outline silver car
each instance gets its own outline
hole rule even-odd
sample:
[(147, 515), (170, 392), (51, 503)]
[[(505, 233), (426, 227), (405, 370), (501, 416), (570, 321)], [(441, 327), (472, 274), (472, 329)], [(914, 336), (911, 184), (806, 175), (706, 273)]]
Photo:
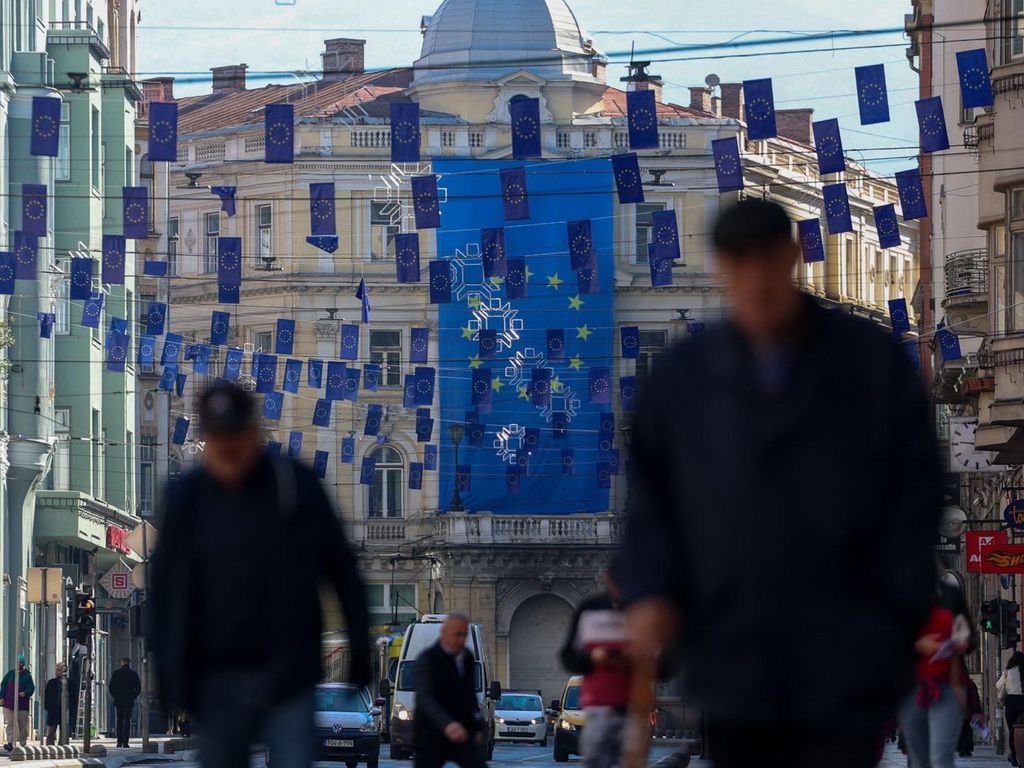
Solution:
[(495, 707), (496, 738), (501, 741), (518, 742), (536, 742), (543, 747), (547, 747), (548, 717), (540, 695), (536, 693), (507, 691), (502, 694)]

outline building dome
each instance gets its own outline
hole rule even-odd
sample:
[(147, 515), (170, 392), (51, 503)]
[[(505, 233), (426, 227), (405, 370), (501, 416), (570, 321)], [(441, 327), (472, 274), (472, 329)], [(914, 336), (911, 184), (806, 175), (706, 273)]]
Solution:
[(546, 79), (567, 79), (592, 80), (590, 58), (584, 43), (584, 37), (573, 13), (564, 0), (444, 0), (435, 14), (424, 19), (424, 39), (420, 58), (415, 65), (415, 84), (456, 80), (493, 80), (520, 69), (526, 69)]

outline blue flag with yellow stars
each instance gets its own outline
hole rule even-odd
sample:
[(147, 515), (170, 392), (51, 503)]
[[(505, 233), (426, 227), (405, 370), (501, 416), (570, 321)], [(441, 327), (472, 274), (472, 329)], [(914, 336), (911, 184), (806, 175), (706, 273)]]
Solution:
[(107, 366), (107, 370), (114, 372), (121, 373), (125, 371), (129, 345), (129, 338), (127, 334), (123, 332), (114, 330), (110, 330), (108, 334), (107, 345), (108, 353)]
[(147, 315), (147, 328), (146, 332), (148, 335), (157, 336), (163, 335), (165, 326), (166, 312), (167, 308), (165, 303), (159, 302), (150, 302)]
[(265, 106), (265, 163), (282, 163), (289, 164), (294, 162), (294, 104), (273, 104)]
[(315, 450), (313, 464), (313, 469), (316, 476), (321, 479), (326, 478), (329, 456), (329, 452), (322, 450)]
[(853, 231), (852, 217), (846, 183), (826, 185), (822, 188), (826, 219), (829, 232), (832, 235)]
[(565, 331), (560, 328), (556, 329), (547, 329), (547, 357), (549, 361), (559, 363), (564, 362), (565, 358)]
[(600, 288), (600, 284), (598, 272), (596, 265), (593, 268), (576, 270), (577, 282), (577, 290), (580, 296), (599, 292)]
[(322, 388), (323, 384), (323, 375), (324, 361), (319, 359), (309, 359), (307, 367), (307, 386), (316, 389)]
[(232, 381), (236, 381), (240, 378), (242, 362), (243, 362), (244, 352), (241, 348), (233, 347), (227, 350), (225, 357), (223, 372), (223, 378)]
[(552, 438), (561, 440), (567, 438), (569, 426), (568, 415), (565, 411), (557, 411), (552, 413)]
[(637, 392), (637, 381), (635, 376), (625, 376), (620, 378), (620, 406), (623, 411), (633, 411)]
[(183, 338), (180, 334), (174, 333), (168, 333), (165, 339), (160, 358), (161, 365), (165, 366), (178, 364), (183, 344)]
[(987, 54), (984, 48), (970, 50), (957, 52), (956, 56), (959, 75), (962, 100), (962, 105), (964, 109), (993, 107), (994, 99), (987, 58)]
[(345, 363), (330, 361), (327, 363), (326, 386), (326, 398), (332, 400), (343, 400), (345, 391), (345, 373), (347, 366)]
[(341, 337), (339, 359), (356, 360), (359, 356), (359, 341), (360, 331), (359, 326), (355, 325), (346, 324), (341, 326)]
[(874, 207), (874, 217), (880, 245), (883, 249), (902, 246), (902, 242), (896, 210), (894, 204)]
[(46, 185), (22, 184), (22, 232), (26, 235), (38, 237), (46, 237), (48, 224), (48, 208), (47, 189)]
[(282, 388), (285, 391), (294, 394), (298, 394), (301, 381), (302, 361), (297, 359), (288, 359), (285, 364)]
[(438, 177), (434, 175), (413, 176), (410, 182), (413, 201), (415, 229), (437, 229), (440, 225), (440, 204), (438, 184)]
[(276, 323), (275, 345), (274, 350), (276, 354), (285, 355), (292, 354), (294, 345), (295, 329), (295, 320), (289, 319), (279, 318)]
[(505, 232), (504, 227), (481, 229), (481, 253), (484, 275), (485, 279), (498, 278), (503, 278), (507, 276), (507, 257)]
[(218, 284), (218, 303), (223, 304), (240, 304), (240, 284), (232, 285)]
[(918, 118), (920, 137), (920, 147), (922, 152), (929, 153), (948, 150), (950, 145), (941, 96), (937, 96), (914, 102)]
[(825, 261), (825, 253), (819, 218), (798, 221), (799, 240), (803, 256), (804, 263), (812, 263)]
[(627, 95), (627, 115), (629, 146), (632, 150), (651, 149), (659, 149), (659, 141), (656, 95), (652, 89), (628, 91)]
[(309, 184), (310, 198), (310, 231), (312, 236), (325, 236), (336, 235), (335, 185), (332, 181), (325, 183), (313, 183)]
[(130, 239), (147, 239), (149, 235), (149, 204), (148, 189), (144, 187), (123, 187), (123, 235)]
[(218, 284), (225, 286), (240, 286), (242, 278), (241, 253), (241, 239), (236, 237), (219, 237), (217, 241), (218, 259)]
[(939, 322), (937, 330), (937, 336), (939, 341), (941, 353), (943, 361), (948, 362), (961, 359), (963, 355), (960, 344), (958, 335), (952, 332), (945, 326), (944, 322)]
[(681, 256), (677, 218), (674, 210), (655, 211), (651, 215), (653, 254), (654, 258), (658, 259), (679, 260)]
[(901, 205), (903, 220), (909, 221), (928, 217), (927, 202), (925, 198), (923, 185), (919, 170), (916, 168), (895, 173)]
[(27, 235), (20, 231), (16, 231), (14, 235), (15, 279), (24, 280), (35, 280), (37, 276), (38, 252), (38, 241), (36, 237)]
[(332, 408), (332, 401), (326, 398), (319, 398), (315, 403), (312, 425), (319, 427), (329, 427)]
[(422, 486), (424, 467), (423, 462), (411, 462), (408, 484), (409, 490), (422, 490)]
[(448, 261), (444, 259), (431, 261), (429, 266), (430, 280), (430, 303), (439, 304), (446, 304), (452, 301), (451, 267)]
[(464, 464), (456, 465), (456, 481), (459, 492), (464, 494), (470, 492), (472, 487), (471, 481), (472, 475), (472, 469), (471, 465)]
[(230, 330), (230, 313), (221, 311), (213, 311), (211, 315), (211, 327), (210, 338), (211, 344), (218, 345), (225, 345), (228, 343)]
[(743, 81), (743, 89), (745, 100), (745, 112), (748, 129), (747, 133), (748, 139), (756, 141), (774, 138), (778, 135), (772, 82), (770, 78)]
[(416, 414), (416, 428), (417, 442), (427, 443), (431, 440), (434, 421), (431, 417), (429, 408), (419, 408)]
[(420, 129), (420, 107), (418, 103), (412, 102), (393, 102), (390, 109), (391, 143), (391, 163), (418, 163), (420, 159), (421, 134)]
[(344, 394), (343, 399), (352, 402), (357, 402), (362, 372), (358, 368), (350, 367), (346, 369), (345, 375)]
[(596, 250), (594, 244), (592, 230), (592, 222), (589, 220), (567, 221), (567, 234), (568, 238), (571, 269), (576, 270), (593, 269), (596, 265)]
[(369, 325), (371, 308), (368, 288), (366, 284), (365, 279), (361, 279), (355, 294), (355, 298), (361, 302), (361, 322)]
[(855, 71), (861, 125), (869, 125), (887, 122), (890, 120), (890, 113), (884, 64), (857, 67)]
[(403, 407), (408, 408), (412, 408), (416, 406), (416, 377), (410, 373), (404, 376), (403, 389)]
[[(56, 317), (56, 313), (37, 313), (40, 329), (39, 334), (39, 338), (46, 339), (52, 338), (52, 332)], [(141, 344), (139, 355), (141, 356)]]
[(744, 186), (743, 172), (738, 140), (736, 136), (711, 141), (712, 145), (718, 189), (721, 194), (742, 190)]
[(575, 449), (564, 449), (561, 453), (561, 466), (563, 475), (571, 476), (575, 475)]
[(332, 254), (338, 250), (339, 244), (339, 239), (337, 235), (329, 235), (325, 236), (306, 236), (307, 243), (326, 253)]
[(482, 360), (491, 361), (495, 359), (498, 347), (497, 340), (497, 329), (481, 329), (477, 334), (479, 345), (478, 355)]
[(434, 367), (415, 367), (415, 405), (428, 406), (433, 404), (435, 389), (436, 371)]
[(545, 407), (549, 407), (551, 403), (551, 390), (552, 370), (548, 368), (535, 367), (531, 372), (531, 379), (530, 388), (531, 402), (534, 406)]
[(519, 257), (515, 258), (509, 258), (507, 264), (507, 275), (505, 279), (505, 286), (506, 298), (511, 301), (526, 298), (528, 294), (528, 281), (527, 279), (528, 271), (525, 258)]
[(612, 164), (619, 204), (643, 203), (645, 198), (637, 154), (632, 152), (612, 156)]
[(526, 170), (522, 167), (502, 168), (499, 175), (501, 183), (504, 208), (504, 221), (526, 220), (530, 219), (529, 199), (526, 184)]
[(276, 356), (268, 354), (254, 354), (254, 361), (256, 384), (256, 392), (261, 393), (267, 393), (273, 391), (276, 384), (278, 360)]
[(170, 392), (174, 390), (177, 375), (178, 367), (175, 365), (166, 367), (162, 370), (160, 380), (158, 384), (158, 389), (162, 391), (166, 391)]
[(471, 404), (475, 407), (490, 407), (491, 403), (492, 387), (492, 372), (490, 368), (478, 368), (472, 370), (471, 383)]
[(651, 279), (652, 287), (667, 287), (673, 285), (673, 261), (668, 258), (658, 258), (655, 253), (656, 247), (653, 242), (648, 244), (648, 258), (651, 275)]
[(840, 127), (838, 119), (831, 119), (814, 122), (812, 126), (820, 174), (824, 175), (844, 172), (846, 167)]
[(233, 217), (236, 213), (236, 198), (237, 188), (234, 186), (211, 186), (211, 193), (219, 197), (221, 201), (221, 211), (227, 213), (228, 217)]
[(429, 338), (429, 328), (412, 328), (411, 333), (410, 356), (410, 363), (426, 363), (427, 361)]
[(184, 391), (188, 376), (188, 374), (183, 372), (177, 372), (175, 379), (175, 389), (174, 389), (176, 397), (180, 398), (184, 396)]
[(93, 260), (87, 257), (72, 257), (70, 268), (70, 281), (69, 298), (73, 300), (86, 300), (92, 296)]
[(424, 471), (436, 471), (438, 463), (438, 446), (435, 444), (427, 444), (424, 449)]
[(184, 445), (190, 425), (189, 419), (180, 416), (176, 418), (175, 425), (172, 436), (172, 443), (176, 445)]
[(379, 388), (381, 379), (382, 369), (381, 365), (369, 363), (363, 367), (363, 388), (370, 392), (377, 392)]
[(168, 273), (168, 262), (164, 261), (159, 261), (152, 259), (146, 259), (143, 264), (143, 275), (151, 277), (166, 277)]
[(620, 328), (620, 341), (621, 357), (628, 359), (638, 359), (640, 353), (639, 330), (638, 326), (624, 326)]
[(144, 335), (140, 338), (138, 353), (138, 361), (139, 365), (147, 365), (152, 366), (155, 362), (156, 341), (154, 336)]
[(590, 368), (589, 379), (589, 401), (591, 405), (607, 405), (611, 404), (611, 371), (609, 367), (605, 366), (594, 366)]
[(521, 490), (521, 473), (519, 467), (513, 465), (506, 468), (506, 492), (509, 494), (518, 494)]
[(364, 427), (364, 436), (376, 436), (380, 434), (380, 429), (383, 416), (383, 404), (375, 403), (367, 405), (367, 412)]
[(415, 233), (403, 233), (395, 235), (396, 269), (396, 278), (398, 283), (420, 283), (420, 252), (419, 235)]
[(353, 464), (355, 456), (355, 438), (351, 437), (342, 438), (341, 463), (344, 464)]
[(149, 114), (148, 154), (151, 161), (177, 162), (178, 131), (178, 104), (174, 102), (150, 102), (148, 106)]
[(289, 435), (288, 450), (288, 458), (298, 459), (300, 457), (303, 439), (303, 433), (296, 431), (291, 431)]
[(512, 155), (518, 159), (537, 158), (542, 157), (540, 110), (539, 98), (516, 98), (509, 105), (512, 139)]
[(898, 298), (887, 301), (892, 329), (895, 331), (907, 331), (911, 330), (907, 300), (904, 298)]
[(62, 103), (61, 98), (41, 97), (32, 97), (32, 129), (30, 143), (30, 154), (34, 156), (41, 156), (58, 157)]

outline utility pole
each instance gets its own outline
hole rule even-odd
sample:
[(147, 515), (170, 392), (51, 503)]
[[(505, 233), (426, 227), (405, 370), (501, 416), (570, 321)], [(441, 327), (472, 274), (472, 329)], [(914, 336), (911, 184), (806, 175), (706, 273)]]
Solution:
[(141, 710), (142, 724), (142, 753), (146, 754), (157, 751), (150, 746), (149, 719), (149, 670), (148, 647), (145, 636), (145, 625), (148, 620), (148, 591), (149, 569), (149, 552), (147, 538), (148, 523), (143, 519), (142, 526), (143, 556), (144, 584), (142, 591), (142, 604), (139, 614), (144, 617), (143, 626), (140, 630), (142, 635), (142, 705)]

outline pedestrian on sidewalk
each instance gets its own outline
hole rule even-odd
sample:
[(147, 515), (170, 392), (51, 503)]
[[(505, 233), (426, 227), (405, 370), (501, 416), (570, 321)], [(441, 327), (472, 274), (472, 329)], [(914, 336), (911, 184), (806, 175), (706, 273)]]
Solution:
[(116, 714), (116, 746), (126, 748), (130, 746), (131, 721), (135, 703), (142, 690), (141, 682), (139, 676), (131, 667), (131, 658), (123, 657), (120, 661), (120, 667), (111, 675), (108, 685), (108, 691), (114, 703)]
[(150, 640), (161, 695), (168, 711), (189, 712), (202, 724), (198, 739), (202, 768), (248, 768), (250, 746), (265, 740), (274, 768), (309, 768), (314, 756), (314, 688), (321, 676), (321, 613), (319, 585), (328, 584), (340, 600), (351, 650), (349, 681), (360, 686), (369, 684), (372, 670), (365, 588), (339, 519), (312, 469), (290, 459), (269, 456), (261, 444), (261, 431), (252, 397), (239, 388), (225, 384), (204, 392), (199, 403), (199, 428), (205, 442), (201, 467), (169, 484), (158, 524), (160, 534), (151, 565), (153, 607)]
[(621, 560), (615, 559), (604, 573), (606, 591), (584, 601), (577, 609), (565, 643), (560, 652), (561, 664), (573, 675), (583, 675), (582, 700), (586, 724), (580, 737), (584, 768), (614, 768), (620, 764), (623, 731), (631, 692), (631, 665), (625, 652), (626, 636), (625, 616), (622, 611), (618, 583), (621, 576)]
[(957, 747), (957, 752), (959, 756), (964, 758), (973, 756), (975, 745), (975, 728), (983, 728), (985, 724), (984, 712), (978, 687), (970, 675), (963, 657), (961, 657), (961, 676), (964, 681), (964, 696), (966, 704), (965, 714)]
[(650, 744), (648, 724), (659, 657), (678, 642), (686, 690), (707, 716), (709, 751), (717, 768), (760, 766), (858, 768), (872, 766), (881, 728), (912, 684), (915, 634), (927, 617), (934, 585), (934, 545), (943, 500), (941, 467), (926, 394), (905, 350), (878, 323), (823, 306), (793, 279), (801, 254), (786, 210), (770, 200), (746, 199), (723, 210), (712, 236), (730, 310), (726, 321), (694, 335), (664, 356), (641, 392), (631, 432), (631, 484), (625, 524), (623, 594), (635, 675), (624, 766), (641, 768)]
[(1006, 725), (1008, 730), (1009, 754), (1009, 761), (1014, 766), (1018, 766), (1018, 759), (1015, 742), (1013, 735), (1013, 727), (1024, 714), (1024, 685), (1022, 685), (1022, 670), (1024, 670), (1024, 653), (1016, 651), (1012, 655), (996, 683), (997, 697), (1004, 707)]
[(466, 645), (470, 627), (470, 620), (465, 614), (451, 613), (444, 621), (438, 641), (421, 653), (415, 662), (413, 673), (416, 697), (416, 714), (414, 725), (415, 768), (442, 768), (448, 762), (453, 762), (462, 768), (485, 768), (483, 724), (476, 693), (475, 676), (476, 659)]
[[(6, 726), (6, 740), (5, 749), (10, 752), (15, 743), (15, 717), (17, 717), (17, 743), (24, 747), (27, 743), (28, 733), (30, 701), (35, 689), (34, 682), (27, 665), (25, 655), (18, 655), (17, 670), (9, 670), (0, 682), (0, 698), (3, 702), (4, 714)], [(17, 673), (17, 700), (15, 700), (15, 677)]]
[[(57, 730), (69, 722), (66, 718), (68, 695), (67, 665), (62, 662), (58, 662), (55, 667), (55, 675), (46, 684), (44, 691), (44, 706), (46, 721), (46, 745), (55, 745)], [(60, 740), (64, 741), (66, 733), (62, 731)], [(65, 713), (63, 719), (61, 713)]]
[(915, 645), (918, 656), (915, 688), (899, 709), (900, 724), (905, 737), (909, 759), (914, 768), (954, 768), (955, 752), (967, 707), (964, 678), (966, 670), (961, 657), (973, 647), (976, 637), (964, 596), (958, 584), (942, 578), (935, 591), (934, 605)]

